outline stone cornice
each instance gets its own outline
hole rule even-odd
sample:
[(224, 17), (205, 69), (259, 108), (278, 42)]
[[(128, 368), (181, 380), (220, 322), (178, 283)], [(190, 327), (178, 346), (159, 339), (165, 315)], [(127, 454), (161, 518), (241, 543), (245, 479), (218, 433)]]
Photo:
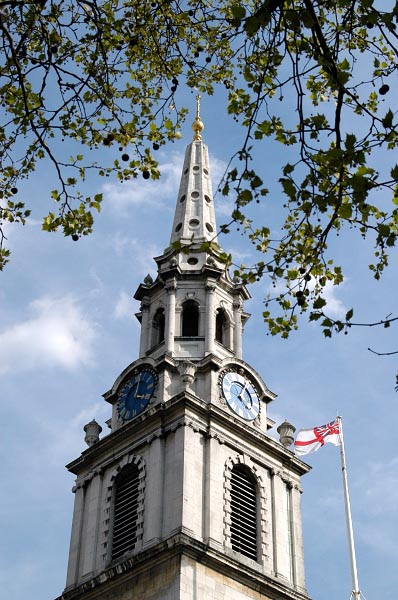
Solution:
[(240, 451), (252, 456), (255, 460), (263, 462), (262, 457), (265, 455), (286, 466), (294, 473), (301, 475), (309, 471), (310, 467), (296, 457), (291, 451), (287, 450), (280, 444), (251, 425), (243, 422), (216, 405), (206, 402), (188, 391), (183, 391), (165, 403), (153, 406), (130, 422), (104, 437), (100, 441), (84, 451), (78, 458), (66, 466), (74, 474), (78, 475), (92, 470), (91, 465), (103, 466), (113, 461), (127, 449), (139, 448), (157, 438), (167, 436), (181, 427), (190, 426), (206, 437), (215, 437), (220, 443), (227, 444), (235, 451), (237, 447), (237, 437), (242, 440), (239, 444)]
[(112, 591), (117, 589), (121, 585), (125, 586), (131, 579), (135, 579), (155, 566), (173, 559), (187, 557), (204, 565), (215, 572), (231, 579), (255, 591), (272, 600), (310, 600), (306, 590), (290, 587), (276, 577), (264, 574), (262, 567), (253, 561), (247, 560), (243, 561), (242, 556), (236, 557), (234, 552), (226, 553), (194, 539), (183, 533), (177, 533), (170, 538), (142, 551), (137, 555), (114, 564), (97, 576), (88, 579), (83, 583), (73, 588), (66, 589), (56, 600), (77, 600), (83, 597), (87, 600), (95, 600), (106, 597), (111, 597)]

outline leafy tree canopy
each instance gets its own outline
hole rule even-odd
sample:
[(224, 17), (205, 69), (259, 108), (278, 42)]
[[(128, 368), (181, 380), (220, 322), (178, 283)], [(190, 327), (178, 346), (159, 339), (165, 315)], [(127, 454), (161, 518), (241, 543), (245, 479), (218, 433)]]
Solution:
[[(327, 283), (339, 284), (343, 279), (342, 269), (327, 255), (328, 238), (345, 227), (373, 241), (375, 249), (371, 271), (378, 280), (388, 263), (388, 252), (396, 244), (398, 217), (398, 166), (395, 159), (398, 140), (397, 104), (390, 88), (397, 85), (398, 51), (398, 2), (371, 0), (244, 0), (97, 0), (0, 1), (0, 26), (2, 49), (0, 61), (0, 95), (2, 106), (0, 129), (0, 209), (1, 269), (9, 258), (1, 222), (24, 222), (30, 211), (18, 198), (18, 183), (33, 174), (39, 161), (46, 160), (58, 177), (58, 187), (51, 194), (57, 208), (44, 217), (43, 230), (60, 230), (75, 239), (92, 231), (94, 212), (100, 210), (102, 196), (86, 197), (78, 191), (89, 170), (123, 180), (140, 175), (147, 179), (159, 177), (155, 150), (178, 137), (187, 110), (178, 103), (183, 85), (211, 95), (218, 85), (228, 89), (227, 111), (244, 127), (245, 140), (223, 180), (222, 193), (234, 193), (236, 201), (231, 223), (240, 225), (263, 256), (257, 264), (239, 269), (243, 281), (249, 283), (267, 274), (275, 284), (276, 311), (269, 305), (263, 314), (271, 333), (286, 337), (297, 324), (297, 313), (308, 311), (310, 320), (319, 320), (326, 336), (352, 325), (353, 312), (349, 311), (344, 322), (327, 318), (324, 290)], [(286, 219), (279, 239), (272, 239), (270, 230), (248, 219), (247, 206), (268, 194), (260, 173), (253, 168), (253, 155), (267, 137), (289, 147), (289, 160), (277, 176), (283, 192)], [(120, 158), (108, 164), (89, 162), (87, 149), (114, 145), (120, 148)], [(77, 152), (65, 161), (60, 140), (74, 141)], [(375, 156), (383, 150), (388, 158), (377, 171)], [(286, 98), (294, 110), (282, 111), (280, 100)], [(394, 317), (380, 321), (387, 327)]]

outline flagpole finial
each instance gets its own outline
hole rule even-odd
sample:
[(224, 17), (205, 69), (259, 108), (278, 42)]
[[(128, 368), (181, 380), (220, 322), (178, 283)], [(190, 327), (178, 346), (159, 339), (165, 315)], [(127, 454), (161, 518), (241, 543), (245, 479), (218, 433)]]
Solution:
[(194, 141), (201, 141), (202, 139), (201, 133), (204, 129), (204, 125), (200, 118), (200, 104), (201, 96), (198, 94), (196, 97), (196, 117), (194, 122), (192, 125), (192, 129), (194, 132)]

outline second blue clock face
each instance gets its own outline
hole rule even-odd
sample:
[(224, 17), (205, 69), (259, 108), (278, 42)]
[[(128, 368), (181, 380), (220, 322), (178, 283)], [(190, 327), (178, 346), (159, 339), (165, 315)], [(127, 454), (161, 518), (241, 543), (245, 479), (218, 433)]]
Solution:
[(128, 420), (133, 418), (142, 412), (147, 406), (154, 393), (158, 377), (156, 371), (149, 367), (134, 370), (132, 376), (123, 388), (120, 394), (118, 404), (118, 412), (120, 417), (124, 420)]
[(223, 376), (221, 384), (223, 394), (230, 408), (238, 415), (244, 419), (249, 421), (253, 420), (258, 416), (260, 407), (259, 402), (259, 397), (252, 384), (246, 377), (234, 371), (230, 371)]

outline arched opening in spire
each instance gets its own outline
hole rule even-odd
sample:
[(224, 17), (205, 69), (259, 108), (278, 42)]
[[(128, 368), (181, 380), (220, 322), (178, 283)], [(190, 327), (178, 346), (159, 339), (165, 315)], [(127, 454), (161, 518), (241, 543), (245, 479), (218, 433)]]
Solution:
[(151, 346), (153, 347), (160, 343), (164, 341), (165, 337), (165, 312), (163, 308), (158, 308), (155, 313), (152, 322), (152, 327)]
[(182, 310), (182, 324), (181, 333), (183, 337), (195, 337), (199, 335), (199, 309), (198, 305), (195, 301), (191, 300), (187, 300), (183, 305)]
[(224, 308), (218, 308), (216, 313), (215, 336), (216, 341), (225, 346), (230, 348), (230, 322), (226, 312)]

